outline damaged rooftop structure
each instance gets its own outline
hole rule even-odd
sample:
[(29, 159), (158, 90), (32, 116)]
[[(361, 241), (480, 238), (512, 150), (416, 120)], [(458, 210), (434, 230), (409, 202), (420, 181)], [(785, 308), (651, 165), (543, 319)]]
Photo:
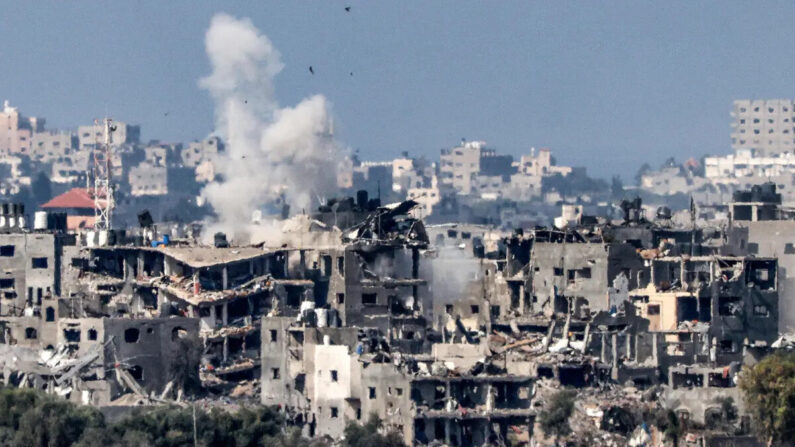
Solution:
[[(729, 253), (707, 230), (674, 228), (645, 220), (634, 202), (628, 203), (623, 224), (588, 221), (565, 228), (527, 228), (508, 232), (470, 224), (425, 225), (411, 214), (415, 201), (384, 205), (364, 197), (331, 201), (311, 216), (301, 215), (283, 221), (282, 239), (243, 246), (232, 245), (219, 233), (211, 247), (189, 238), (157, 234), (151, 222), (136, 230), (111, 232), (100, 238), (87, 232), (69, 233), (63, 225), (0, 228), (0, 349), (4, 350), (2, 376), (6, 385), (37, 388), (88, 405), (155, 404), (216, 397), (276, 406), (307, 436), (342, 437), (345, 424), (378, 415), (387, 427), (400, 433), (407, 444), (461, 446), (530, 445), (537, 434), (536, 418), (555, 388), (569, 387), (589, 393), (660, 389), (659, 403), (694, 422), (707, 425), (726, 397), (734, 399), (739, 425), (747, 415), (735, 381), (740, 369), (777, 348), (780, 292), (778, 258)], [(613, 411), (618, 401), (608, 399), (587, 410), (593, 415)]]

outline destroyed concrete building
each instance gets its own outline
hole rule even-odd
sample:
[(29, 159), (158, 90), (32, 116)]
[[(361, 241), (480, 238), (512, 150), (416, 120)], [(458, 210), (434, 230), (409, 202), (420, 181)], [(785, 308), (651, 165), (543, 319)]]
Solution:
[[(412, 212), (414, 201), (383, 205), (363, 194), (357, 199), (331, 200), (311, 217), (303, 215), (284, 221), (279, 237), (265, 236), (253, 246), (235, 246), (218, 233), (214, 246), (201, 246), (193, 239), (159, 234), (151, 219), (128, 231), (66, 233), (64, 225), (29, 230), (18, 222), (23, 210), (9, 206), (5, 222), (14, 217), (15, 226), (0, 230), (0, 261), (4, 274), (0, 312), (4, 380), (9, 384), (47, 389), (77, 402), (102, 406), (123, 400), (126, 393), (153, 404), (198, 395), (250, 398), (279, 407), (305, 435), (341, 438), (346, 422), (362, 422), (374, 413), (412, 445), (478, 446), (531, 443), (536, 416), (556, 387), (573, 387), (588, 395), (609, 390), (658, 390), (660, 404), (695, 422), (706, 425), (729, 397), (740, 419), (747, 415), (735, 382), (742, 365), (768, 354), (778, 338), (782, 270), (777, 257), (748, 252), (748, 234), (738, 225), (727, 239), (746, 237), (745, 252), (705, 229), (679, 228), (645, 219), (638, 202), (625, 202), (625, 219), (620, 225), (581, 217), (562, 228), (529, 228), (507, 233), (485, 225), (449, 224), (426, 227)], [(605, 415), (614, 410), (606, 402), (588, 412)]]

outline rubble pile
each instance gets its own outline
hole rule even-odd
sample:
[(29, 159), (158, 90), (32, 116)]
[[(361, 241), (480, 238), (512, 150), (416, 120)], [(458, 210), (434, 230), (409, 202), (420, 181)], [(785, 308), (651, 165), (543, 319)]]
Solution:
[(427, 227), (410, 213), (417, 204), (411, 201), (386, 205), (361, 199), (361, 207), (350, 200), (329, 203), (316, 215), (289, 222), (290, 234), (278, 245), (236, 246), (228, 242), (209, 247), (152, 236), (146, 242), (99, 246), (57, 233), (0, 233), (17, 250), (4, 267), (13, 274), (0, 282), (1, 374), (6, 386), (36, 387), (83, 404), (119, 407), (193, 401), (208, 405), (276, 405), (308, 436), (342, 437), (345, 424), (376, 414), (410, 444), (464, 446), (541, 444), (555, 441), (537, 423), (559, 390), (577, 390), (566, 442), (588, 441), (595, 445), (659, 445), (663, 438), (654, 424), (658, 413), (671, 410), (697, 440), (708, 431), (740, 436), (749, 432), (748, 415), (736, 385), (741, 367), (777, 350), (793, 349), (793, 336), (778, 334), (779, 291), (777, 258), (728, 254), (693, 230), (660, 226), (636, 217), (636, 204), (627, 205), (628, 221), (619, 226), (597, 221), (561, 229), (534, 228), (498, 234), (496, 229), (460, 224)]

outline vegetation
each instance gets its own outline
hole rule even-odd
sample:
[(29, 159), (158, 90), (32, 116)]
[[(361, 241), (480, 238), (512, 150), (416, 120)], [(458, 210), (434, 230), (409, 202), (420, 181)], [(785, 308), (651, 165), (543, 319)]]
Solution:
[(344, 429), (344, 438), (343, 447), (369, 447), (373, 446), (386, 447), (400, 447), (404, 446), (401, 435), (395, 431), (391, 431), (384, 435), (381, 432), (382, 426), (382, 422), (376, 415), (372, 415), (364, 425), (350, 424)]
[(538, 419), (540, 426), (546, 435), (552, 435), (556, 438), (568, 435), (571, 431), (569, 424), (569, 419), (573, 411), (575, 398), (577, 393), (573, 390), (562, 390), (553, 395), (548, 403), (540, 413)]
[[(38, 391), (26, 389), (0, 388), (0, 445), (14, 447), (96, 447), (114, 445), (131, 447), (136, 446), (171, 447), (199, 445), (209, 447), (328, 447), (332, 444), (321, 440), (312, 440), (302, 437), (298, 428), (287, 426), (285, 419), (275, 408), (258, 406), (229, 412), (215, 408), (208, 411), (191, 407), (164, 406), (153, 408), (142, 408), (115, 423), (108, 423), (97, 409), (74, 404)], [(346, 438), (342, 445), (346, 447), (372, 446), (391, 447), (403, 446), (401, 435), (394, 433), (380, 434), (381, 422), (376, 416), (362, 426), (351, 424), (344, 430)]]
[(795, 353), (769, 355), (754, 367), (744, 369), (741, 375), (739, 385), (744, 394), (746, 403), (749, 411), (754, 417), (755, 425), (760, 435), (764, 437), (769, 445), (776, 441), (789, 440), (795, 439)]

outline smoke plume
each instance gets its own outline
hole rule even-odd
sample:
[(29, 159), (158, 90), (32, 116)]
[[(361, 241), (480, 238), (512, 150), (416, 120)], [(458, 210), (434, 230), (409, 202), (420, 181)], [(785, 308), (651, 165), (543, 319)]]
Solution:
[(254, 26), (249, 19), (240, 19), (224, 14), (217, 14), (212, 20), (205, 39), (206, 51), (212, 66), (212, 73), (199, 81), (199, 86), (209, 92), (215, 103), (216, 132), (226, 140), (226, 149), (217, 164), (221, 179), (206, 186), (201, 193), (215, 211), (218, 220), (213, 229), (235, 234), (244, 231), (254, 211), (283, 201), (291, 206), (292, 210), (312, 209), (315, 198), (332, 194), (336, 187), (336, 173), (341, 155), (341, 147), (333, 140), (328, 101), (321, 95), (315, 95), (302, 101), (294, 107), (280, 107), (274, 96), (274, 78), (283, 68), (279, 53), (267, 37)]

